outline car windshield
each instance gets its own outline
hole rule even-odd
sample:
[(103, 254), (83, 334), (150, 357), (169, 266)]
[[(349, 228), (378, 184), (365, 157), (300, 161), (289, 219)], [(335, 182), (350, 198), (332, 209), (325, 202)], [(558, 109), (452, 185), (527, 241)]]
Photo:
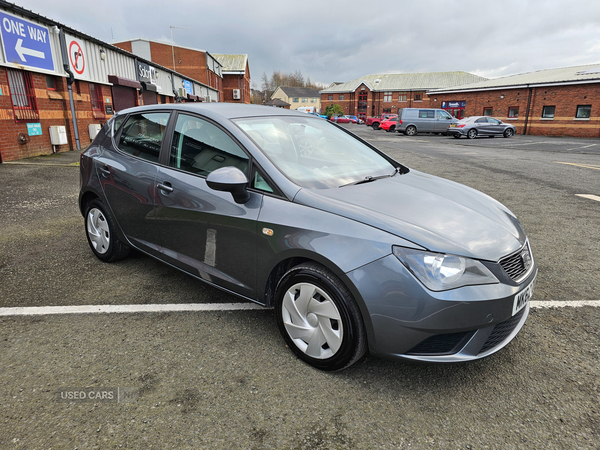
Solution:
[(371, 181), (380, 177), (391, 176), (396, 173), (396, 168), (385, 158), (369, 147), (331, 123), (315, 118), (279, 116), (235, 119), (234, 121), (256, 144), (287, 178), (302, 187), (313, 189), (322, 189), (335, 188), (363, 181)]

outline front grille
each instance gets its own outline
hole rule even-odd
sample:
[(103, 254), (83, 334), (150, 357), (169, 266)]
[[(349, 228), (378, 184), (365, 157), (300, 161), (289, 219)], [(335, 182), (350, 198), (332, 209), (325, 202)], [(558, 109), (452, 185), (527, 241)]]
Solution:
[(516, 327), (520, 321), (524, 313), (526, 308), (524, 308), (515, 315), (509, 319), (503, 322), (496, 325), (485, 343), (481, 349), (479, 354), (483, 353), (489, 350), (502, 343), (512, 332)]
[(519, 251), (505, 258), (500, 260), (500, 264), (503, 269), (512, 280), (518, 282), (525, 275), (532, 265), (532, 258), (528, 242)]
[(412, 355), (420, 355), (437, 356), (454, 354), (459, 351), (473, 334), (473, 330), (468, 332), (464, 332), (448, 334), (436, 335), (429, 337), (411, 349), (407, 354)]

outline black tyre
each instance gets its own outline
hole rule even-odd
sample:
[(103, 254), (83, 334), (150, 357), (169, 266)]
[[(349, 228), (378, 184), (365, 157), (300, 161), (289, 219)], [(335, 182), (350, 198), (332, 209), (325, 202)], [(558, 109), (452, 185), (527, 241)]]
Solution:
[(314, 263), (307, 263), (294, 267), (283, 276), (277, 287), (275, 311), (278, 327), (288, 347), (302, 360), (318, 369), (332, 371), (344, 369), (359, 361), (367, 352), (366, 333), (358, 305), (345, 285), (332, 273), (322, 266)]
[(396, 125), (395, 127), (395, 125), (391, 125), (389, 128), (389, 132), (395, 132)]
[(474, 139), (477, 135), (477, 130), (473, 128), (467, 132), (467, 138), (470, 139)]
[(505, 138), (509, 138), (513, 136), (514, 134), (514, 130), (512, 128), (508, 128), (504, 131), (503, 135)]
[(125, 258), (130, 252), (130, 247), (119, 240), (115, 232), (116, 227), (113, 219), (110, 213), (103, 203), (98, 199), (93, 199), (87, 206), (85, 213), (85, 224), (86, 236), (91, 249), (98, 258), (105, 262), (110, 262)]
[(372, 122), (372, 126), (373, 130), (378, 130), (379, 128), (379, 126), (380, 124), (376, 122), (374, 122), (373, 124)]
[(458, 139), (462, 136), (460, 134), (456, 133), (454, 133), (453, 136), (454, 138)]
[(405, 131), (404, 134), (409, 136), (413, 136), (417, 134), (417, 130), (416, 127), (411, 125), (412, 126), (408, 126)]

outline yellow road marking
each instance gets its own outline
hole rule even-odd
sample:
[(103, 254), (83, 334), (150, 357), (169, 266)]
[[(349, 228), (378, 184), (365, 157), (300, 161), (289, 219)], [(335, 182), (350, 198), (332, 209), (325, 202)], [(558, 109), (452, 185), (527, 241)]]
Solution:
[(559, 164), (570, 165), (585, 168), (600, 170), (600, 166), (596, 165), (581, 164), (562, 162), (554, 162)]

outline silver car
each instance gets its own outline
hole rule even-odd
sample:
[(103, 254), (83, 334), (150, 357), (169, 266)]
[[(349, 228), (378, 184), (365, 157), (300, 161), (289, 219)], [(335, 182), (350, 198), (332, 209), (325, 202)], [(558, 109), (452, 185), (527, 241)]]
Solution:
[(492, 136), (501, 135), (506, 138), (510, 138), (516, 134), (516, 127), (511, 124), (505, 123), (498, 119), (487, 116), (472, 116), (460, 120), (456, 123), (450, 124), (447, 129), (447, 134), (451, 135), (455, 138), (459, 138), (466, 135), (468, 139), (473, 139), (478, 136)]
[(254, 105), (196, 104), (150, 105), (121, 111), (108, 122), (81, 157), (79, 207), (84, 218), (85, 234), (93, 254), (105, 263), (125, 258), (133, 248), (214, 287), (275, 310), (276, 322), (288, 347), (302, 360), (322, 370), (338, 370), (350, 366), (367, 354), (433, 362), (461, 362), (487, 357), (509, 344), (527, 319), (537, 269), (527, 237), (515, 216), (500, 203), (469, 187), (410, 169), (338, 125), (303, 113)]

